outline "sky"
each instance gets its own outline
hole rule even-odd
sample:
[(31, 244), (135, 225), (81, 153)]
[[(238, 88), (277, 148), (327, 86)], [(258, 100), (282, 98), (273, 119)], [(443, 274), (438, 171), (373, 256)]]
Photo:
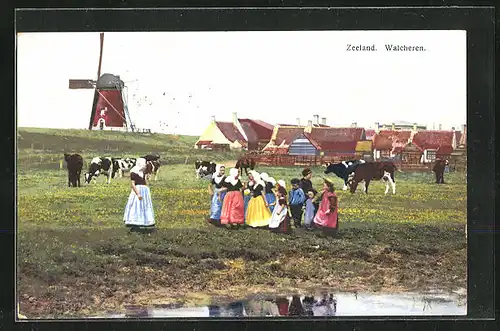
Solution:
[[(466, 123), (466, 31), (419, 31), (307, 31), (215, 32), (105, 32), (101, 73), (117, 74), (125, 81), (130, 117), (137, 127), (165, 133), (200, 135), (210, 122), (211, 115), (222, 121), (231, 121), (233, 111), (241, 118), (260, 119), (271, 124), (284, 123), (295, 124), (298, 117), (304, 125), (316, 114), (326, 118), (329, 126), (349, 126), (354, 122), (366, 128), (373, 127), (375, 122), (390, 123), (397, 121), (415, 122), (437, 128), (440, 123), (443, 129), (459, 128)], [(96, 79), (99, 54), (99, 33), (21, 33), (17, 37), (17, 127), (70, 128), (87, 128), (93, 100), (93, 90), (69, 90), (68, 79)], [(384, 44), (398, 44), (424, 46), (424, 52), (387, 52)], [(348, 45), (375, 45), (377, 52), (345, 51)]]

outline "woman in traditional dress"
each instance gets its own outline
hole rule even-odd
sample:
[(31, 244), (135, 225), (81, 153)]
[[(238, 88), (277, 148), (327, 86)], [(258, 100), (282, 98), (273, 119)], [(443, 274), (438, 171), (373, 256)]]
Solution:
[(225, 166), (220, 164), (216, 165), (216, 170), (212, 177), (212, 180), (208, 187), (209, 194), (212, 196), (210, 214), (208, 222), (215, 225), (220, 225), (220, 220), (223, 201), (226, 193), (226, 188), (224, 187), (225, 171)]
[(251, 171), (248, 175), (248, 181), (245, 183), (244, 188), (243, 195), (244, 193), (244, 209), (245, 221), (246, 219), (246, 215), (248, 207), (248, 204), (253, 195), (253, 190), (255, 182)]
[(265, 193), (265, 184), (256, 171), (251, 171), (254, 182), (253, 195), (248, 204), (246, 216), (246, 225), (256, 228), (268, 227), (272, 215), (271, 214), (268, 203), (266, 202)]
[(239, 170), (235, 168), (231, 168), (229, 172), (229, 176), (224, 180), (224, 186), (227, 192), (225, 196), (223, 201), (221, 214), (220, 221), (221, 224), (240, 225), (244, 224), (244, 206), (243, 197), (241, 191), (243, 186), (239, 178)]
[(323, 229), (327, 233), (335, 234), (338, 230), (338, 199), (334, 191), (334, 187), (333, 182), (325, 178), (324, 179), (322, 198), (319, 207), (318, 211), (315, 216), (314, 221), (315, 226)]
[(277, 184), (278, 190), (281, 187), (286, 190), (286, 183), (285, 181), (281, 179), (282, 180), (278, 180)]
[(271, 219), (269, 223), (269, 229), (273, 232), (279, 232), (286, 233), (290, 230), (289, 221), (290, 221), (288, 212), (287, 201), (287, 194), (286, 190), (282, 187), (278, 187), (277, 197), (276, 201), (276, 205), (273, 211)]
[(143, 227), (148, 228), (155, 227), (154, 212), (149, 187), (147, 186), (147, 182), (145, 178), (147, 170), (147, 163), (145, 158), (138, 158), (135, 165), (131, 170), (130, 179), (131, 177), (131, 185), (132, 189), (127, 202), (123, 219), (125, 224), (133, 231)]
[(273, 190), (274, 186), (276, 185), (276, 181), (266, 173), (260, 173), (260, 178), (264, 181), (265, 185), (265, 198), (271, 212), (272, 213), (274, 208), (276, 204), (276, 196)]

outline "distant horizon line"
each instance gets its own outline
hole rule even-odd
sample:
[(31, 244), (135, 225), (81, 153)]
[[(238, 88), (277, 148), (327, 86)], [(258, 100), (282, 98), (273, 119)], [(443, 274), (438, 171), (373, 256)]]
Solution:
[[(17, 126), (17, 130), (24, 129), (36, 129), (59, 130), (68, 130), (91, 131), (120, 132), (123, 133), (137, 133), (146, 134), (143, 132), (129, 130), (125, 131), (119, 130), (94, 130), (90, 130), (87, 128), (66, 128), (44, 127), (21, 126)], [(366, 130), (376, 130), (376, 128), (361, 126), (332, 126), (328, 125), (325, 127), (314, 127), (318, 123), (313, 123), (313, 127), (317, 129), (336, 128), (340, 129), (353, 128), (360, 128)], [(464, 123), (461, 127), (453, 127), (448, 129), (432, 129), (428, 128), (427, 129), (428, 125), (422, 124), (417, 124), (417, 127), (425, 126), (426, 127), (425, 131), (462, 131)], [(197, 134), (188, 134), (157, 131), (152, 129), (150, 133), (158, 134), (190, 136), (194, 137), (198, 137), (203, 133)], [(287, 124), (276, 124), (272, 127), (302, 127), (306, 129), (307, 125)], [(385, 127), (385, 129), (379, 127), (378, 129), (385, 130), (392, 130), (391, 125), (380, 125)], [(216, 122), (222, 122), (221, 120)], [(231, 123), (230, 121), (226, 123)], [(453, 128), (456, 130), (451, 130)]]

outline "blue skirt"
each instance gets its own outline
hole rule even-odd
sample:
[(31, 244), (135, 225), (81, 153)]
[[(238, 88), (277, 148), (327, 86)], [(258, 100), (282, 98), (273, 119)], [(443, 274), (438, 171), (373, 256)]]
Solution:
[(269, 204), (269, 208), (272, 214), (275, 206), (270, 204), (274, 203), (276, 201), (276, 197), (275, 197), (274, 193), (266, 193), (265, 195), (267, 203)]
[(139, 200), (133, 189), (129, 196), (125, 210), (124, 216), (123, 220), (126, 225), (145, 226), (151, 226), (155, 224), (153, 207), (150, 192), (149, 187), (144, 185), (136, 185), (139, 192), (142, 197), (142, 200)]
[(226, 191), (222, 192), (220, 196), (220, 200), (219, 202), (218, 195), (218, 191), (216, 190), (213, 195), (211, 202), (210, 219), (215, 220), (220, 220), (223, 202), (224, 198), (226, 194)]

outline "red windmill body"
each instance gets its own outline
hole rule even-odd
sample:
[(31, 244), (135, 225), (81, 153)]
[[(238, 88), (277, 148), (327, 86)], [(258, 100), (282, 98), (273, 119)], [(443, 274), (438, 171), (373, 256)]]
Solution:
[(88, 127), (89, 130), (113, 130), (128, 131), (129, 127), (133, 132), (134, 129), (131, 123), (124, 91), (125, 86), (123, 81), (116, 75), (106, 73), (101, 75), (102, 54), (103, 50), (104, 33), (100, 33), (100, 53), (97, 77), (97, 81), (88, 79), (69, 79), (69, 89), (95, 89), (93, 104), (90, 115), (90, 119)]

